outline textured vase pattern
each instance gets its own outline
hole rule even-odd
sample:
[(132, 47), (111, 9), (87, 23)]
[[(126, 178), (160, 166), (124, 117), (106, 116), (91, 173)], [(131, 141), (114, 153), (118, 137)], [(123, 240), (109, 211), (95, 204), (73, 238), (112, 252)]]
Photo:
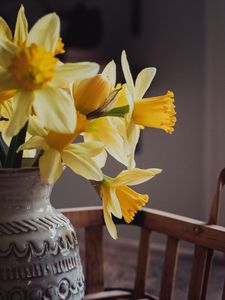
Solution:
[(0, 300), (36, 300), (83, 299), (84, 295), (84, 278), (81, 265), (77, 238), (74, 229), (67, 218), (53, 208), (49, 199), (51, 192), (51, 186), (40, 181), (38, 169), (24, 169), (16, 171), (10, 170), (0, 172)]

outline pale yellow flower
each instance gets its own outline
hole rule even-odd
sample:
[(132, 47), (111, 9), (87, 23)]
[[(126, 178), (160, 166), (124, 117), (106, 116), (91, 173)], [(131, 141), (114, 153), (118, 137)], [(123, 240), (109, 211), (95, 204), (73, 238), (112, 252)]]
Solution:
[(156, 68), (146, 68), (141, 71), (138, 75), (134, 84), (133, 80), (125, 51), (122, 52), (121, 62), (124, 75), (127, 84), (127, 88), (129, 92), (128, 100), (131, 107), (130, 112), (125, 120), (124, 125), (127, 129), (125, 138), (127, 142), (126, 147), (127, 154), (129, 158), (131, 168), (135, 166), (134, 155), (135, 150), (139, 137), (141, 128), (148, 127), (159, 128), (164, 130), (168, 133), (172, 133), (176, 120), (175, 113), (174, 96), (172, 92), (169, 92), (165, 95), (157, 97), (147, 98), (143, 98), (152, 81), (154, 77), (156, 72)]
[(163, 129), (168, 133), (172, 133), (176, 120), (175, 113), (174, 96), (173, 92), (169, 92), (165, 95), (160, 96), (156, 97), (147, 98), (143, 98), (151, 83), (154, 77), (156, 72), (156, 68), (146, 68), (141, 71), (138, 75), (136, 79), (135, 84), (134, 83), (130, 70), (125, 51), (123, 51), (121, 60), (123, 72), (126, 80), (129, 92), (130, 92), (133, 104), (133, 109), (130, 114), (132, 119), (134, 123), (139, 125)]
[(102, 172), (93, 158), (100, 154), (103, 150), (103, 145), (96, 141), (84, 143), (72, 143), (77, 136), (83, 131), (85, 130), (86, 122), (86, 117), (78, 113), (77, 120), (77, 126), (75, 130), (72, 134), (65, 134), (52, 131), (47, 131), (37, 122), (33, 120), (30, 131), (34, 136), (28, 141), (19, 147), (18, 151), (26, 149), (39, 149), (43, 150), (43, 155), (40, 156), (39, 161), (40, 173), (42, 180), (50, 183), (54, 182), (61, 176), (64, 166), (67, 166), (76, 173), (90, 180), (100, 181), (103, 177)]
[(80, 63), (61, 63), (55, 56), (58, 52), (57, 46), (59, 45), (60, 33), (60, 21), (58, 16), (54, 13), (48, 14), (37, 21), (27, 34), (27, 23), (23, 7), (22, 6), (18, 14), (15, 32), (13, 41), (8, 29), (2, 18), (1, 21), (4, 26), (3, 32), (6, 32), (0, 38), (0, 83), (0, 91), (13, 90), (17, 90), (13, 100), (14, 104), (14, 113), (7, 131), (8, 136), (15, 135), (25, 123), (28, 119), (32, 109), (47, 129), (59, 132), (73, 132), (77, 121), (74, 119), (75, 109), (71, 96), (66, 92), (62, 88), (73, 81), (82, 77), (94, 75), (98, 70), (98, 64), (86, 62)]
[(137, 211), (141, 209), (148, 201), (149, 198), (148, 195), (143, 195), (136, 192), (127, 186), (128, 185), (133, 186), (144, 182), (152, 178), (161, 172), (161, 170), (153, 168), (144, 170), (142, 169), (135, 168), (128, 170), (122, 171), (119, 175), (114, 178), (112, 178), (105, 176), (101, 183), (96, 183), (96, 187), (101, 197), (103, 204), (103, 210), (105, 223), (109, 232), (111, 236), (115, 239), (117, 238), (117, 230), (112, 218), (112, 214), (116, 217), (121, 219), (123, 216), (127, 223), (130, 223), (133, 219)]

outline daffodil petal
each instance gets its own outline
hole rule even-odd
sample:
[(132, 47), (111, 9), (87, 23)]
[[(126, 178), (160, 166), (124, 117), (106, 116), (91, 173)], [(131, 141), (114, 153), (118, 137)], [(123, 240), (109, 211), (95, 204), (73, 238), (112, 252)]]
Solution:
[(40, 157), (39, 161), (40, 173), (42, 180), (49, 183), (54, 183), (61, 175), (63, 171), (63, 166), (61, 162), (61, 157), (60, 153), (56, 150), (51, 148), (51, 149), (48, 150), (44, 152), (44, 154)]
[(117, 129), (116, 127), (116, 123), (112, 122), (111, 123), (109, 118), (100, 118), (93, 121), (93, 122), (87, 130), (87, 131), (84, 135), (85, 140), (96, 140), (101, 141), (104, 145), (105, 148), (111, 156), (113, 156), (116, 160), (120, 162), (126, 166), (128, 165), (127, 156), (125, 155), (124, 148), (124, 142), (123, 138), (120, 133)]
[(100, 142), (95, 141), (91, 141), (89, 142), (79, 143), (68, 145), (66, 149), (69, 151), (75, 152), (78, 156), (79, 154), (83, 155), (86, 155), (90, 157), (94, 157), (101, 153), (103, 150), (103, 144)]
[(55, 69), (54, 75), (51, 81), (51, 85), (58, 87), (64, 87), (66, 84), (71, 83), (75, 80), (81, 79), (81, 78), (95, 75), (98, 71), (100, 66), (96, 63), (88, 62), (82, 62), (80, 63), (74, 63), (58, 64)]
[(99, 154), (97, 156), (93, 157), (92, 158), (98, 166), (100, 169), (104, 167), (107, 159), (107, 153), (103, 148), (103, 151)]
[(112, 178), (111, 186), (113, 187), (127, 185), (131, 185), (129, 186), (140, 184), (149, 180), (162, 171), (161, 169), (155, 168), (143, 169), (135, 168), (133, 169), (125, 170), (120, 173), (119, 174), (118, 176), (113, 179)]
[(56, 89), (49, 87), (45, 87), (35, 91), (35, 100), (33, 105), (35, 112), (40, 120), (44, 125), (48, 129), (53, 131), (65, 133), (73, 132), (75, 128), (76, 124), (76, 114), (74, 104), (71, 96), (66, 92), (61, 89)]
[(27, 149), (28, 150), (35, 149), (39, 149), (48, 150), (49, 149), (49, 145), (47, 143), (46, 139), (42, 137), (38, 136), (32, 136), (28, 141), (21, 145), (18, 149), (18, 151)]
[(74, 152), (70, 151), (64, 150), (61, 155), (62, 155), (63, 162), (69, 167), (76, 173), (84, 177), (89, 180), (101, 181), (103, 177), (102, 172), (94, 161), (89, 157), (85, 155), (77, 155), (75, 150)]
[(23, 153), (23, 158), (35, 158), (36, 154), (36, 150), (24, 150)]
[[(18, 88), (18, 84), (11, 74), (7, 71), (3, 69), (0, 69), (0, 92), (7, 90), (12, 90)], [(1, 61), (1, 57), (0, 59)]]
[(28, 25), (23, 5), (21, 5), (21, 6), (18, 13), (17, 18), (14, 37), (14, 42), (19, 46), (26, 41), (28, 34)]
[(122, 217), (122, 211), (120, 205), (120, 203), (117, 197), (115, 188), (111, 188), (109, 189), (110, 195), (110, 201), (108, 205), (110, 206), (110, 209), (113, 215), (118, 218), (121, 219)]
[(102, 74), (105, 75), (110, 82), (113, 88), (115, 86), (116, 82), (116, 65), (114, 61), (112, 59), (112, 61), (108, 63), (104, 69), (103, 68)]
[(126, 52), (123, 50), (122, 52), (121, 61), (123, 73), (128, 86), (128, 89), (129, 87), (131, 93), (134, 92), (134, 83), (130, 69), (129, 64), (127, 58)]
[(11, 41), (7, 39), (0, 37), (0, 66), (6, 69), (8, 68), (10, 64), (12, 59), (16, 53), (18, 49), (18, 47)]
[(34, 98), (34, 94), (32, 92), (24, 90), (19, 90), (14, 97), (13, 101), (14, 108), (14, 112), (12, 118), (8, 127), (6, 131), (6, 135), (11, 136), (16, 135), (19, 131), (25, 124), (28, 119), (30, 114), (31, 114), (31, 110)]
[(139, 140), (140, 134), (140, 127), (137, 125), (131, 120), (127, 125), (127, 135), (125, 145), (125, 151), (127, 155), (128, 163), (128, 168), (135, 168), (135, 164), (136, 165), (134, 157), (135, 157), (135, 152), (137, 144)]
[(146, 68), (142, 70), (138, 75), (135, 82), (135, 93), (134, 98), (135, 100), (139, 100), (143, 98), (144, 95), (148, 89), (156, 73), (156, 68)]
[(60, 21), (58, 16), (54, 13), (51, 13), (44, 16), (37, 21), (31, 29), (28, 35), (27, 42), (27, 46), (29, 46), (33, 43), (50, 51), (54, 53), (55, 51), (56, 46), (60, 33)]
[(13, 38), (11, 30), (5, 20), (1, 17), (0, 18), (0, 36), (6, 39), (9, 39), (11, 42), (13, 39)]
[(42, 123), (40, 121), (36, 116), (31, 116), (33, 117), (30, 117), (28, 126), (28, 130), (29, 134), (33, 136), (37, 136), (46, 137), (48, 133), (46, 129), (44, 128)]
[(108, 211), (107, 204), (107, 199), (102, 199), (103, 203), (103, 213), (104, 219), (107, 229), (109, 233), (113, 239), (117, 239), (117, 230), (115, 225), (112, 219), (111, 213)]

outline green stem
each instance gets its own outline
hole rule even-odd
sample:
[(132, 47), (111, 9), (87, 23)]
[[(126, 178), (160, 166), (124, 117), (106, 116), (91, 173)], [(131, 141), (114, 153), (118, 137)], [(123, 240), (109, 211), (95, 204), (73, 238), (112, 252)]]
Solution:
[(12, 138), (7, 155), (4, 167), (7, 168), (19, 168), (23, 165), (22, 164), (23, 151), (19, 151), (17, 154), (17, 151), (18, 147), (24, 143), (25, 141), (28, 123), (29, 122), (27, 122), (17, 135)]
[(2, 166), (4, 166), (4, 165), (6, 158), (6, 154), (3, 143), (2, 137), (0, 137), (0, 161)]

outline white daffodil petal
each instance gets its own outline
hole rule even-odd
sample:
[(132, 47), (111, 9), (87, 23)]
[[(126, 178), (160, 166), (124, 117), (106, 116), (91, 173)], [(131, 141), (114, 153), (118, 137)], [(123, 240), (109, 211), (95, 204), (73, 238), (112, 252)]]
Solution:
[(23, 5), (21, 5), (21, 6), (18, 13), (17, 18), (14, 37), (14, 42), (19, 46), (26, 41), (28, 34), (28, 25)]
[(51, 81), (51, 85), (55, 86), (56, 87), (63, 87), (67, 84), (79, 79), (86, 77), (89, 77), (95, 75), (98, 71), (100, 66), (96, 63), (86, 62), (82, 62), (80, 63), (74, 63), (58, 64), (55, 69), (54, 75)]
[(115, 225), (112, 219), (111, 213), (108, 210), (107, 205), (107, 201), (106, 199), (102, 199), (103, 203), (103, 211), (104, 219), (107, 229), (109, 233), (113, 239), (117, 239), (117, 230)]
[(9, 39), (11, 42), (13, 39), (12, 33), (8, 25), (5, 20), (1, 17), (0, 18), (0, 35), (2, 38)]
[(62, 158), (64, 163), (69, 167), (76, 173), (84, 177), (89, 180), (101, 181), (103, 177), (102, 171), (99, 168), (95, 162), (91, 158), (87, 156), (77, 155), (76, 153), (69, 151), (64, 150), (62, 153)]
[(77, 154), (78, 155), (86, 155), (90, 157), (94, 157), (101, 153), (102, 152), (104, 148), (103, 149), (103, 144), (100, 142), (95, 141), (91, 141), (89, 142), (79, 143), (68, 145), (66, 149), (67, 151), (71, 151)]
[(133, 91), (134, 93), (134, 83), (130, 69), (126, 54), (127, 53), (123, 50), (122, 52), (121, 61), (123, 73), (128, 86), (131, 92)]
[(16, 135), (19, 131), (25, 124), (29, 117), (31, 113), (31, 110), (34, 98), (34, 94), (30, 91), (20, 90), (21, 91), (17, 91), (17, 92), (13, 99), (14, 111), (12, 118), (6, 131), (6, 135), (11, 136)]
[(152, 178), (156, 175), (160, 173), (163, 170), (157, 168), (143, 169), (134, 168), (134, 169), (125, 170), (121, 172), (118, 176), (113, 179), (112, 178), (111, 186), (113, 187), (127, 185), (131, 185), (129, 186), (140, 184), (147, 181)]
[(110, 195), (110, 201), (108, 205), (110, 206), (110, 209), (113, 215), (118, 218), (121, 219), (122, 217), (122, 211), (120, 205), (120, 203), (116, 195), (116, 193), (115, 188), (111, 188), (109, 189)]
[(39, 149), (48, 150), (49, 148), (49, 146), (45, 138), (38, 136), (33, 136), (26, 142), (19, 147), (17, 151), (22, 150), (28, 149), (26, 150), (35, 149)]
[(8, 68), (10, 64), (12, 59), (16, 53), (18, 49), (18, 47), (11, 41), (7, 39), (0, 37), (0, 66), (6, 69)]
[(37, 21), (31, 29), (28, 35), (27, 42), (27, 46), (29, 46), (33, 43), (50, 51), (54, 53), (55, 51), (56, 45), (59, 38), (60, 32), (60, 20), (56, 13), (51, 13), (44, 16)]
[(102, 72), (102, 74), (106, 76), (106, 77), (110, 82), (113, 88), (115, 86), (116, 82), (116, 65), (114, 61), (112, 59), (112, 61), (108, 63)]
[(50, 183), (54, 183), (61, 175), (63, 171), (63, 166), (61, 162), (61, 158), (60, 154), (57, 150), (53, 149), (48, 149), (50, 150), (45, 151), (43, 155), (41, 156), (39, 160), (40, 174), (43, 181)]
[(75, 107), (71, 96), (66, 92), (61, 89), (56, 89), (49, 87), (45, 87), (35, 91), (35, 100), (33, 105), (36, 114), (40, 120), (44, 125), (47, 129), (52, 130), (58, 132), (66, 133), (73, 132), (75, 128), (76, 124), (76, 116)]
[(156, 68), (146, 68), (142, 70), (138, 75), (135, 82), (135, 92), (134, 99), (137, 100), (141, 100), (148, 89), (156, 73)]
[[(18, 84), (11, 74), (7, 71), (3, 69), (0, 69), (0, 92), (7, 90), (12, 90), (18, 88)], [(1, 60), (1, 54), (0, 56), (0, 62)], [(1, 53), (1, 49), (0, 51)], [(0, 63), (1, 65), (1, 61)]]

